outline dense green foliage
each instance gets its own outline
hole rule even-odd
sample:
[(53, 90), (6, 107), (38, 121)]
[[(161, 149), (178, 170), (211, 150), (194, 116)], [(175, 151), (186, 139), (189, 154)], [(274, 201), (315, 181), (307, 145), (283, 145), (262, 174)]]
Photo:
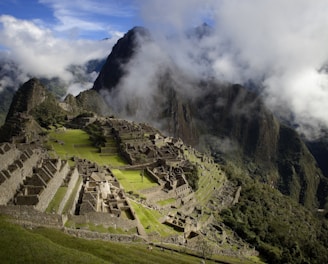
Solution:
[(33, 109), (31, 113), (35, 119), (42, 127), (49, 128), (49, 127), (54, 125), (63, 124), (65, 120), (66, 114), (63, 109), (59, 106), (55, 98), (52, 94), (49, 93), (45, 100), (43, 102)]
[(99, 126), (96, 122), (89, 125), (85, 128), (86, 131), (89, 135), (92, 142), (94, 146), (98, 147), (105, 146), (106, 140), (106, 139), (103, 134), (103, 130), (100, 125)]
[(193, 170), (189, 173), (185, 173), (187, 177), (186, 176), (186, 181), (187, 179), (189, 185), (191, 186), (194, 191), (196, 191), (198, 188), (199, 175), (198, 168), (196, 165), (193, 165)]
[(262, 184), (256, 181), (252, 180), (247, 176), (235, 175), (233, 180), (237, 181), (242, 187), (240, 201), (230, 209), (226, 209), (221, 212), (221, 216), (225, 224), (232, 228), (239, 236), (256, 247), (269, 263), (328, 263), (328, 222), (324, 219), (319, 219), (310, 211), (290, 198), (280, 193), (266, 184)]

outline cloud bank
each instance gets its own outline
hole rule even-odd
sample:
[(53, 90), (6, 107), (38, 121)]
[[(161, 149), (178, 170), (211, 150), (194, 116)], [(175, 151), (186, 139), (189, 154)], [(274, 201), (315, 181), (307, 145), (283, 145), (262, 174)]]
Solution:
[[(143, 0), (138, 2), (146, 25), (160, 47), (153, 56), (160, 57), (164, 54), (173, 59), (177, 66), (187, 74), (197, 77), (209, 76), (218, 80), (244, 84), (251, 80), (263, 89), (262, 93), (268, 106), (278, 114), (284, 117), (292, 117), (292, 121), (298, 124), (300, 131), (312, 137), (318, 136), (320, 129), (328, 127), (328, 77), (327, 72), (328, 50), (328, 18), (327, 14), (328, 5), (325, 0), (310, 1), (304, 0), (272, 0), (206, 0), (202, 1), (190, 0), (169, 1), (153, 0)], [(186, 32), (205, 21), (211, 25), (213, 32), (199, 41), (194, 41), (186, 36)], [(148, 67), (156, 76), (156, 67)]]
[[(2, 59), (10, 60), (16, 63), (22, 73), (17, 80), (12, 81), (18, 84), (25, 81), (32, 76), (43, 78), (53, 78), (58, 77), (64, 81), (68, 86), (72, 86), (69, 90), (74, 93), (83, 89), (91, 88), (95, 77), (94, 73), (89, 74), (89, 76), (84, 76), (83, 81), (84, 88), (74, 89), (79, 81), (72, 71), (72, 65), (83, 65), (91, 60), (104, 59), (110, 51), (117, 38), (107, 39), (102, 41), (98, 40), (72, 39), (65, 39), (56, 37), (51, 29), (43, 27), (34, 22), (17, 19), (11, 16), (3, 15), (0, 18), (1, 27), (0, 28), (0, 45), (8, 49), (1, 50)], [(80, 75), (83, 73), (80, 66)]]

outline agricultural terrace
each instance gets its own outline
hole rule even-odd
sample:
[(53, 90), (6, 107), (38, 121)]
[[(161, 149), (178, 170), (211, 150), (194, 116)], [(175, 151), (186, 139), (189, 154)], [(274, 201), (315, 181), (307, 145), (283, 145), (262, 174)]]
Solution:
[(60, 157), (64, 159), (68, 159), (74, 156), (87, 159), (100, 165), (115, 166), (121, 166), (126, 165), (125, 161), (117, 155), (101, 155), (98, 148), (94, 147), (91, 142), (88, 135), (85, 131), (78, 129), (69, 129), (65, 130), (52, 130), (49, 134), (49, 141), (48, 143), (51, 147)]
[(130, 201), (130, 204), (137, 215), (147, 234), (158, 234), (163, 237), (169, 236), (171, 235), (178, 234), (179, 232), (168, 226), (161, 223), (161, 221), (165, 215), (163, 215), (157, 210), (152, 209), (134, 201)]
[(150, 188), (158, 186), (158, 184), (151, 179), (151, 178), (146, 175), (142, 175), (144, 174), (139, 170), (124, 170), (124, 171), (117, 169), (112, 169), (112, 172), (124, 188), (126, 192), (132, 191), (136, 191), (137, 192), (141, 190)]
[(195, 164), (202, 164), (202, 166), (198, 166), (199, 181), (198, 182), (198, 188), (195, 194), (198, 202), (203, 205), (206, 206), (209, 201), (213, 195), (213, 193), (217, 190), (222, 186), (226, 179), (226, 175), (225, 174), (218, 165), (214, 163), (209, 160), (202, 160), (194, 153), (196, 152), (189, 149), (187, 147), (184, 151), (184, 157), (190, 161)]

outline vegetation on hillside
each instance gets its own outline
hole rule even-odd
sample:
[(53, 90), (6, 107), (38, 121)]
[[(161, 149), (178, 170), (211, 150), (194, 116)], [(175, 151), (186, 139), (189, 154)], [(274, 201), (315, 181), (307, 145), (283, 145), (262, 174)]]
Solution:
[(104, 137), (102, 127), (95, 123), (93, 123), (89, 125), (85, 128), (86, 131), (89, 135), (92, 142), (94, 146), (99, 147), (105, 146), (106, 140), (105, 135)]
[(45, 100), (40, 104), (32, 110), (31, 114), (40, 125), (41, 127), (48, 128), (55, 125), (62, 124), (65, 122), (65, 118), (66, 114), (64, 110), (60, 108), (57, 101), (53, 95), (49, 93)]
[(239, 174), (232, 164), (228, 164), (225, 169), (229, 171), (230, 179), (242, 186), (242, 190), (239, 202), (230, 208), (222, 210), (220, 215), (224, 223), (232, 229), (242, 238), (254, 246), (266, 259), (268, 263), (328, 263), (328, 221), (325, 219), (318, 219), (313, 213), (290, 198), (282, 194), (268, 185), (260, 183), (251, 179), (246, 175)]

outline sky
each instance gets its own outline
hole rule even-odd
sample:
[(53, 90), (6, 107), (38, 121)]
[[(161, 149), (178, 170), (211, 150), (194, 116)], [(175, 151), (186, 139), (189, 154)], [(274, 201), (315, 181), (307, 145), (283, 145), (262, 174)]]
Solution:
[[(328, 127), (328, 30), (328, 2), (324, 0), (309, 1), (304, 0), (137, 0), (0, 0), (0, 58), (9, 58), (19, 64), (19, 74), (16, 81), (24, 81), (30, 76), (51, 78), (58, 76), (67, 82), (70, 92), (75, 94), (84, 89), (91, 88), (97, 73), (90, 73), (83, 83), (79, 83), (69, 70), (70, 65), (82, 65), (89, 60), (106, 58), (116, 41), (133, 26), (139, 25), (148, 27), (157, 45), (145, 45), (131, 63), (128, 76), (122, 82), (128, 91), (135, 91), (139, 89), (141, 94), (153, 94), (154, 80), (164, 65), (171, 61), (186, 75), (197, 77), (209, 76), (217, 80), (243, 84), (251, 80), (261, 86), (265, 103), (278, 114), (290, 118), (299, 125), (300, 130), (310, 136), (317, 136), (321, 128)], [(199, 41), (190, 41), (184, 33), (204, 22), (210, 23), (213, 33)], [(0, 81), (0, 91), (9, 83), (15, 81), (4, 78)], [(10, 68), (9, 64), (2, 67), (2, 70)], [(139, 76), (148, 76), (141, 81)]]
[(50, 29), (57, 37), (77, 39), (79, 38), (99, 40), (107, 37), (120, 36), (132, 27), (140, 23), (137, 13), (137, 7), (133, 0), (111, 0), (107, 1), (95, 0), (73, 0), (69, 1), (61, 0), (2, 0), (0, 3), (0, 9), (1, 15), (8, 15), (20, 20), (30, 21), (43, 28)]
[[(103, 59), (107, 57), (116, 41), (135, 25), (141, 23), (134, 0), (122, 0), (112, 1), (90, 0), (3, 0), (0, 3), (0, 58), (13, 61), (19, 65), (19, 73), (14, 80), (9, 79), (6, 73), (11, 67), (10, 63), (3, 65), (1, 76), (6, 75), (0, 82), (0, 92), (8, 85), (14, 83), (18, 86), (32, 77), (43, 77), (47, 78), (60, 77), (68, 87), (68, 92), (75, 95), (86, 89), (90, 89), (97, 75), (95, 72), (86, 74), (81, 83), (68, 69), (73, 65), (83, 65), (88, 61), (94, 59)], [(81, 74), (85, 69), (80, 69)]]

